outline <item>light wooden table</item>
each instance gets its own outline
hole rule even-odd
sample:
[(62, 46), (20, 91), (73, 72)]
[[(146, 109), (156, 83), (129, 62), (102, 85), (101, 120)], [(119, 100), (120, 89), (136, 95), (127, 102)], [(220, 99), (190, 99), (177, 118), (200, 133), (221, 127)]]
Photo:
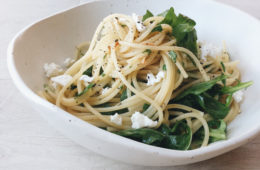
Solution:
[[(0, 170), (4, 169), (8, 170), (15, 169), (25, 170), (32, 169), (52, 169), (56, 170), (61, 169), (92, 169), (99, 170), (103, 169), (120, 170), (129, 170), (133, 169), (137, 170), (146, 169), (144, 170), (157, 169), (176, 169), (180, 170), (193, 169), (217, 169), (215, 170), (224, 169), (230, 170), (245, 169), (260, 169), (260, 136), (248, 144), (228, 153), (210, 160), (186, 166), (170, 167), (147, 167), (135, 166), (126, 164), (108, 159), (91, 152), (76, 144), (62, 135), (44, 121), (39, 114), (34, 112), (30, 105), (17, 90), (14, 86), (7, 71), (6, 60), (6, 49), (9, 42), (16, 32), (32, 22), (62, 9), (68, 8), (82, 2), (79, 0), (25, 0), (0, 0), (0, 79)], [(260, 0), (218, 0), (237, 7), (259, 18), (260, 18)]]

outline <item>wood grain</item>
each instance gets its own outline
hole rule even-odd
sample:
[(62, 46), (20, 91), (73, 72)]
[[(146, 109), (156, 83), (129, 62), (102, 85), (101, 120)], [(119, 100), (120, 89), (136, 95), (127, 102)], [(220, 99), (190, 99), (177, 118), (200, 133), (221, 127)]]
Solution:
[[(173, 169), (179, 170), (198, 169), (204, 170), (209, 169), (217, 170), (222, 169), (228, 170), (247, 169), (258, 170), (260, 166), (259, 155), (260, 157), (260, 136), (248, 144), (228, 153), (212, 159), (198, 163), (184, 166), (170, 167), (146, 167), (130, 165), (108, 159), (89, 151), (73, 142), (56, 131), (42, 119), (38, 113), (35, 113), (29, 104), (17, 90), (11, 81), (7, 70), (6, 61), (6, 51), (8, 43), (16, 32), (28, 24), (43, 17), (51, 14), (55, 12), (86, 1), (68, 0), (49, 0), (37, 1), (29, 0), (25, 1), (13, 0), (6, 1), (0, 0), (1, 3), (0, 8), (0, 73), (0, 169), (7, 170), (18, 169), (22, 170), (35, 169), (49, 169), (47, 170), (72, 169), (80, 170), (87, 169), (102, 170), (106, 169), (117, 170), (147, 170), (164, 169), (168, 170)], [(260, 0), (218, 0), (237, 7), (259, 18), (260, 18)]]

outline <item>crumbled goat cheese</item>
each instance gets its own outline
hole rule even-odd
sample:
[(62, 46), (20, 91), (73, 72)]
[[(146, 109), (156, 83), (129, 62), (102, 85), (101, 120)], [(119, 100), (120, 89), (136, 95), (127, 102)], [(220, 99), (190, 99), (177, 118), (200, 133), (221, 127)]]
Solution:
[(137, 15), (134, 13), (133, 12), (132, 17), (135, 23), (136, 27), (139, 32), (141, 32), (145, 30), (145, 27), (142, 21), (142, 18)]
[(156, 76), (156, 78), (152, 73), (148, 73), (147, 76), (147, 85), (149, 86), (150, 85), (154, 85), (156, 83), (160, 82), (162, 78), (163, 80), (165, 73), (162, 71), (160, 71)]
[(61, 68), (62, 67), (54, 63), (49, 63), (51, 64), (45, 63), (43, 67), (46, 75), (47, 77), (51, 77), (56, 76), (62, 73), (63, 71), (63, 69)]
[(52, 81), (54, 82), (53, 86), (56, 87), (56, 84), (55, 83), (59, 84), (63, 86), (64, 86), (73, 78), (69, 75), (59, 75), (61, 76), (52, 77), (51, 80)]
[(222, 48), (210, 43), (203, 43), (205, 42), (201, 43), (201, 57), (204, 61), (205, 60), (207, 59), (204, 57), (208, 56), (215, 57), (219, 55), (221, 55), (222, 51)]
[(64, 66), (66, 67), (70, 67), (75, 61), (75, 59), (70, 58), (66, 58), (64, 61)]
[(243, 99), (244, 94), (242, 90), (240, 90), (238, 91), (233, 94), (234, 100), (238, 103), (242, 101)]
[(104, 88), (102, 91), (102, 95), (106, 93), (110, 88), (108, 87)]
[(116, 114), (110, 116), (110, 121), (118, 125), (122, 125), (122, 118), (118, 113), (114, 113)]
[(92, 77), (87, 76), (89, 75), (82, 75), (80, 78), (81, 81), (84, 81), (85, 85), (87, 86), (89, 82), (92, 82), (94, 78)]
[(144, 115), (139, 112), (135, 112), (131, 117), (132, 127), (134, 129), (136, 129), (144, 127), (155, 127), (157, 125), (157, 121), (154, 121), (149, 118), (148, 117)]

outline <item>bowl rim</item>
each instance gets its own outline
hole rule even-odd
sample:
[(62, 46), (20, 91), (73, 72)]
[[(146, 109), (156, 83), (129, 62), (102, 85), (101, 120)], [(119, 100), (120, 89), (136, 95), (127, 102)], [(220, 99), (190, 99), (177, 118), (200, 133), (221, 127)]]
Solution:
[[(236, 136), (232, 137), (232, 139), (228, 139), (212, 145), (207, 146), (192, 150), (183, 151), (167, 149), (149, 145), (126, 138), (112, 133), (99, 128), (84, 121), (72, 115), (53, 104), (45, 100), (36, 94), (32, 89), (27, 86), (21, 77), (15, 65), (15, 58), (14, 51), (18, 40), (22, 37), (24, 33), (37, 24), (56, 16), (70, 11), (83, 6), (93, 3), (104, 1), (108, 2), (110, 0), (94, 0), (94, 1), (83, 3), (84, 4), (75, 5), (69, 8), (62, 10), (43, 18), (38, 20), (27, 26), (17, 33), (12, 39), (9, 44), (7, 50), (7, 64), (10, 75), (15, 85), (20, 92), (30, 101), (55, 111), (61, 112), (63, 116), (67, 116), (71, 119), (75, 119), (80, 123), (91, 130), (96, 131), (96, 138), (103, 138), (105, 134), (106, 136), (111, 135), (110, 142), (120, 144), (121, 146), (133, 148), (137, 150), (142, 150), (148, 153), (158, 153), (159, 155), (163, 155), (167, 157), (178, 158), (182, 159), (187, 158), (192, 158), (206, 154), (218, 151), (220, 153), (218, 155), (229, 151), (236, 148), (249, 141), (256, 137), (260, 132), (260, 124), (255, 125), (255, 126), (251, 131), (244, 135)], [(223, 7), (228, 7), (228, 8), (238, 12), (242, 15), (246, 15), (257, 22), (258, 22), (260, 29), (260, 24), (259, 20), (255, 17), (243, 11), (232, 6), (211, 0), (196, 0), (199, 1), (203, 1), (209, 3), (213, 3), (217, 5), (221, 5)], [(213, 156), (206, 158), (207, 160)]]

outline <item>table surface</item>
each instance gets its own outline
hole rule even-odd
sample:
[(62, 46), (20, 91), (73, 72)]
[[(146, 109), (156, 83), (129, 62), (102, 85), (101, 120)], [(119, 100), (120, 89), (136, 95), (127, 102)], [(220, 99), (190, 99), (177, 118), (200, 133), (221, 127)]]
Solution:
[[(229, 170), (244, 169), (260, 169), (260, 136), (255, 139), (251, 142), (237, 149), (225, 154), (209, 160), (189, 165), (173, 167), (146, 167), (131, 165), (109, 159), (96, 154), (76, 144), (58, 132), (44, 121), (39, 114), (34, 111), (21, 94), (17, 90), (12, 82), (8, 73), (6, 62), (6, 50), (9, 42), (14, 35), (21, 29), (27, 25), (43, 17), (47, 16), (56, 12), (84, 2), (80, 0), (22, 0), (0, 0), (1, 4), (0, 7), (0, 169), (22, 169), (78, 169), (94, 169), (129, 170), (133, 169), (137, 170), (146, 169), (174, 169), (178, 170), (195, 169), (225, 169)], [(241, 9), (260, 19), (260, 0), (217, 0)]]

